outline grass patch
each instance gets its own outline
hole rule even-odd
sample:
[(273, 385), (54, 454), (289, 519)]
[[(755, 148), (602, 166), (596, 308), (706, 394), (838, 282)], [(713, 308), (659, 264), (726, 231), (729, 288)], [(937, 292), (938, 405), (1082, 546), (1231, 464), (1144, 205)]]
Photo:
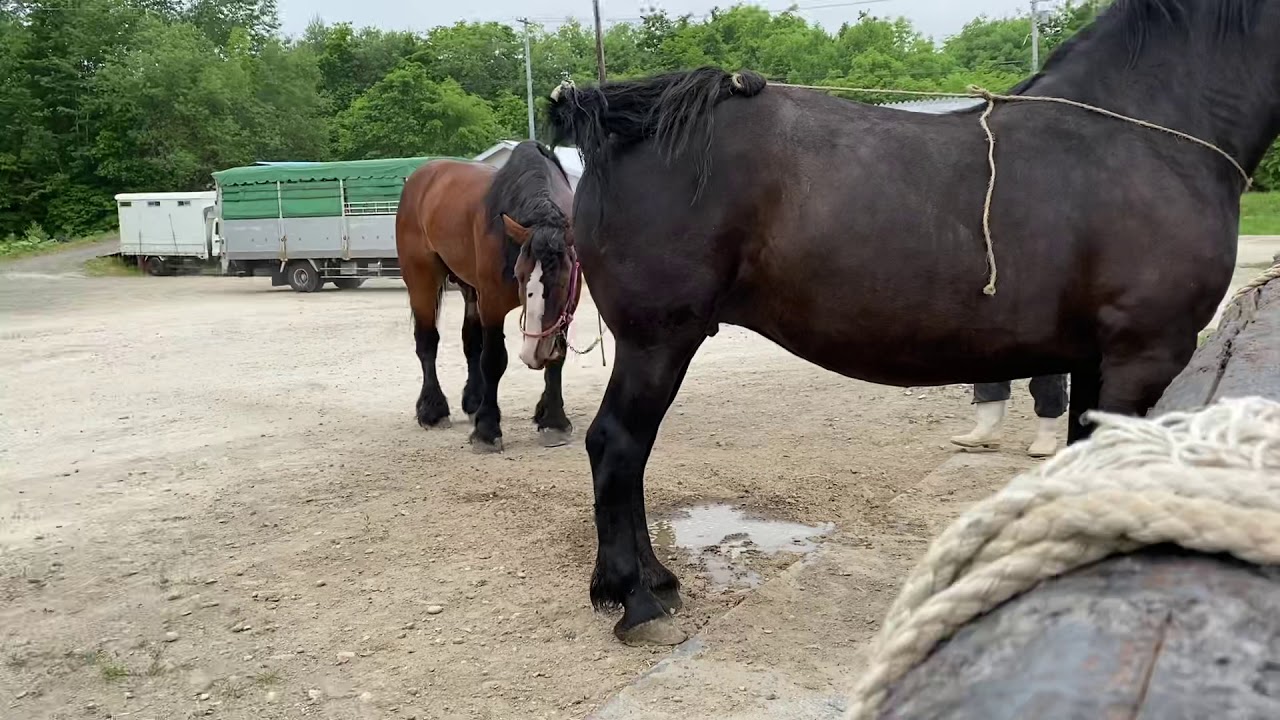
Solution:
[(34, 225), (22, 236), (11, 235), (0, 239), (0, 261), (10, 260), (55, 253), (100, 242), (111, 237), (114, 233), (106, 232), (66, 241), (60, 241), (47, 235), (38, 225)]
[(1280, 235), (1280, 191), (1275, 192), (1256, 192), (1246, 193), (1241, 199), (1241, 235)]
[(103, 651), (99, 651), (93, 658), (93, 662), (98, 668), (103, 679), (108, 682), (114, 682), (130, 676), (130, 671), (126, 666)]
[(264, 687), (276, 685), (281, 682), (281, 677), (275, 670), (268, 670), (253, 677), (253, 684)]
[(140, 276), (144, 273), (133, 263), (124, 261), (118, 256), (104, 256), (90, 259), (83, 264), (85, 274), (92, 277), (113, 277)]

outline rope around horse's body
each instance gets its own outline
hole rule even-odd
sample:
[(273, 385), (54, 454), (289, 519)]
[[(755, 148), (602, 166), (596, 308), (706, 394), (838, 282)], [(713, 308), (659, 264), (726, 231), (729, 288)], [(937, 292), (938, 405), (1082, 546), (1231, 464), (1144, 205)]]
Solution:
[[(1252, 179), (1240, 163), (1228, 153), (1212, 143), (1175, 129), (1125, 115), (1093, 105), (1060, 97), (998, 94), (976, 85), (969, 85), (966, 93), (901, 90), (789, 84), (785, 83), (768, 83), (773, 86), (830, 92), (845, 92), (861, 94), (877, 93), (927, 97), (967, 97), (985, 99), (986, 107), (979, 120), (988, 141), (989, 180), (983, 210), (983, 228), (990, 282), (983, 289), (984, 295), (993, 296), (996, 292), (997, 269), (990, 220), (996, 181), (995, 136), (988, 122), (997, 102), (1043, 102), (1071, 106), (1156, 131), (1163, 132), (1212, 150), (1228, 161), (1243, 178), (1246, 192), (1252, 185)], [(732, 79), (733, 87), (741, 87), (741, 77), (735, 73)]]

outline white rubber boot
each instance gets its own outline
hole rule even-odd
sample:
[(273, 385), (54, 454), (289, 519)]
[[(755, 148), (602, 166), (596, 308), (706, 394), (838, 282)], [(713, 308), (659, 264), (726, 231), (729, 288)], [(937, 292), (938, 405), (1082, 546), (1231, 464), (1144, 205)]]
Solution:
[(1005, 415), (1007, 401), (976, 403), (976, 413), (977, 423), (975, 428), (967, 434), (951, 437), (951, 443), (970, 450), (993, 450), (999, 447), (1001, 436), (1001, 428)]
[(1046, 418), (1039, 418), (1038, 434), (1026, 453), (1032, 458), (1045, 458), (1054, 455), (1058, 448), (1058, 439), (1056, 431), (1056, 419)]

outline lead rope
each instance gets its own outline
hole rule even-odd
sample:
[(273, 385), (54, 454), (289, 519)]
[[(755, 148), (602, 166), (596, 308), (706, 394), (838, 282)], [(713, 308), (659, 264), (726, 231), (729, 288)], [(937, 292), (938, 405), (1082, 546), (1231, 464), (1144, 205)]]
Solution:
[[(1235, 158), (1214, 144), (1180, 131), (1085, 103), (1058, 97), (998, 94), (976, 85), (968, 85), (966, 93), (957, 93), (829, 86), (768, 83), (774, 86), (830, 92), (846, 92), (859, 94), (878, 93), (930, 97), (972, 97), (986, 100), (986, 108), (980, 117), (979, 122), (987, 137), (988, 149), (989, 180), (983, 210), (983, 228), (987, 262), (989, 269), (989, 280), (982, 292), (990, 297), (996, 294), (997, 269), (990, 220), (996, 182), (995, 139), (989, 120), (997, 102), (1044, 102), (1072, 106), (1149, 129), (1163, 132), (1212, 150), (1224, 158), (1234, 167), (1244, 180), (1244, 191), (1248, 191), (1254, 183), (1248, 173)], [(740, 89), (742, 85), (740, 74), (734, 73), (731, 80), (733, 87)]]
[(602, 367), (607, 367), (607, 359), (605, 347), (603, 342), (604, 330), (603, 320), (598, 307), (597, 309), (598, 336), (585, 349), (579, 350), (573, 347), (569, 338), (571, 324), (565, 328), (564, 335), (566, 346), (571, 351), (580, 356), (585, 355), (589, 353), (598, 346), (600, 349), (602, 363)]

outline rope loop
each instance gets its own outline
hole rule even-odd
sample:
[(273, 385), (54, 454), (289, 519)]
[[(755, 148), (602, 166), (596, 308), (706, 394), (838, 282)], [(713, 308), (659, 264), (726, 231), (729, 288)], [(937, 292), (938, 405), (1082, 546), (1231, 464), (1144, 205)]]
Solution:
[[(989, 122), (997, 102), (1037, 102), (1061, 104), (1085, 110), (1152, 130), (1166, 133), (1209, 149), (1227, 160), (1243, 179), (1245, 192), (1252, 187), (1253, 179), (1235, 158), (1215, 144), (1183, 132), (1082, 102), (1050, 96), (1012, 95), (995, 93), (977, 84), (968, 84), (965, 93), (865, 88), (769, 83), (774, 86), (830, 92), (847, 92), (857, 94), (872, 94), (877, 93), (927, 97), (972, 97), (986, 101), (986, 108), (978, 120), (988, 140), (989, 179), (983, 210), (983, 229), (989, 280), (982, 292), (988, 296), (996, 295), (997, 269), (990, 218), (996, 182), (995, 137)], [(735, 73), (733, 83), (741, 82)]]

